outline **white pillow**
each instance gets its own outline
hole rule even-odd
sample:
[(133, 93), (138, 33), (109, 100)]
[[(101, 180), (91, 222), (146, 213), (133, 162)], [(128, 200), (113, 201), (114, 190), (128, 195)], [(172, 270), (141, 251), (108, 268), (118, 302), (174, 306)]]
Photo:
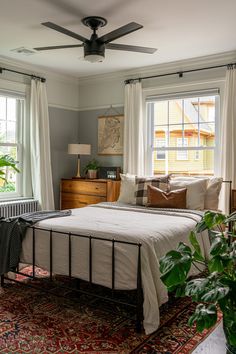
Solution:
[(206, 193), (205, 198), (205, 203), (204, 209), (217, 211), (218, 209), (219, 199), (219, 195), (221, 190), (223, 178), (215, 177), (211, 177), (208, 181)]
[(179, 177), (172, 179), (170, 182), (170, 189), (173, 190), (184, 188), (187, 188), (187, 192), (186, 203), (187, 209), (198, 210), (204, 210), (205, 194), (206, 194), (207, 186), (207, 179), (205, 178), (201, 179), (197, 179), (194, 177)]
[(121, 179), (120, 194), (118, 200), (118, 202), (128, 203), (130, 204), (134, 204), (136, 203), (135, 192), (135, 175), (127, 174), (120, 174)]

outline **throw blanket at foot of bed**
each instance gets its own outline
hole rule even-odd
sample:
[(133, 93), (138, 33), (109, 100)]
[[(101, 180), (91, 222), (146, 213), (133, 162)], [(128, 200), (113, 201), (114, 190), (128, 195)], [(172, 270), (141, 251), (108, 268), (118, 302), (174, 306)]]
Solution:
[(41, 211), (30, 213), (23, 214), (18, 217), (6, 219), (4, 218), (0, 218), (0, 275), (8, 272), (11, 270), (16, 268), (19, 262), (21, 250), (22, 241), (24, 237), (27, 227), (41, 220), (44, 220), (49, 218), (62, 217), (66, 216), (71, 215), (71, 210), (67, 211)]
[[(102, 203), (84, 208), (72, 209), (72, 215), (65, 218), (58, 218), (41, 221), (34, 226), (49, 230), (53, 229), (53, 258), (52, 271), (57, 274), (68, 275), (69, 262), (68, 258), (68, 233), (111, 239), (130, 242), (141, 243), (141, 269), (144, 300), (143, 306), (144, 318), (143, 324), (146, 334), (154, 332), (158, 327), (160, 322), (159, 315), (159, 308), (162, 303), (166, 302), (168, 298), (166, 289), (160, 279), (159, 264), (159, 259), (169, 251), (177, 246), (180, 241), (189, 244), (188, 236), (190, 231), (194, 228), (197, 222), (201, 220), (202, 214), (191, 210), (164, 210), (152, 209), (114, 203)], [(115, 289), (128, 290), (137, 288), (137, 267), (138, 247), (121, 243), (115, 243)], [(111, 288), (112, 284), (112, 242), (92, 239), (92, 282)], [(71, 276), (85, 280), (89, 280), (89, 238), (74, 236), (71, 239), (72, 258), (71, 263)], [(36, 244), (35, 264), (42, 268), (50, 269), (49, 231), (36, 230), (35, 240)], [(32, 264), (32, 228), (26, 234), (22, 248), (22, 263)], [(208, 252), (209, 246), (208, 237), (200, 236), (200, 243), (204, 254)]]

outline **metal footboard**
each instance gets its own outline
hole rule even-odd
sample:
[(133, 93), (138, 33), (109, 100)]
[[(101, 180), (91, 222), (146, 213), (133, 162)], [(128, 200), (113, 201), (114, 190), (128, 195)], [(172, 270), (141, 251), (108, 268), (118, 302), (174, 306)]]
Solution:
[[(88, 263), (88, 283), (93, 285), (93, 252), (97, 250), (92, 246), (92, 240), (107, 242), (111, 243), (111, 255), (112, 259), (111, 272), (111, 286), (108, 288), (111, 289), (111, 296), (109, 297), (94, 293), (88, 290), (81, 289), (80, 287), (74, 288), (67, 286), (60, 286), (69, 290), (75, 290), (79, 293), (91, 296), (120, 305), (125, 305), (135, 309), (136, 319), (136, 329), (139, 333), (142, 329), (143, 313), (143, 293), (142, 288), (141, 265), (141, 248), (142, 244), (138, 243), (118, 240), (93, 236), (88, 236), (69, 232), (65, 232), (32, 226), (29, 226), (32, 230), (32, 275), (25, 274), (17, 269), (12, 272), (22, 275), (32, 279), (37, 279), (35, 270), (36, 266), (36, 238), (37, 230), (47, 232), (49, 233), (49, 280), (53, 282), (53, 233), (60, 234), (68, 237), (68, 273), (67, 275), (70, 281), (76, 277), (72, 277), (72, 238), (75, 237), (84, 238), (88, 239), (88, 252), (89, 256)], [(135, 293), (135, 303), (132, 303), (119, 300), (116, 295), (116, 290), (126, 292), (127, 290), (115, 289), (116, 263), (116, 245), (118, 244), (130, 245), (138, 250), (137, 255), (137, 277)], [(5, 279), (33, 287), (40, 288), (31, 284), (22, 283), (16, 279), (10, 279), (5, 275), (1, 275), (1, 286), (4, 286), (4, 281)], [(43, 289), (39, 289), (43, 291), (50, 292), (49, 290)]]

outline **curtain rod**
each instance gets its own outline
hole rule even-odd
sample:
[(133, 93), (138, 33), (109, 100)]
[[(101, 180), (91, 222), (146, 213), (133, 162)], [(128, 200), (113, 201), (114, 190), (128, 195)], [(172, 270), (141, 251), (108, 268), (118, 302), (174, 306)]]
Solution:
[(175, 75), (179, 75), (179, 79), (183, 77), (183, 74), (193, 72), (206, 70), (218, 68), (225, 67), (231, 67), (236, 66), (236, 63), (231, 63), (229, 64), (225, 64), (213, 66), (196, 69), (184, 70), (179, 71), (175, 72), (162, 74), (149, 76), (142, 77), (131, 79), (133, 78), (125, 80), (124, 83), (127, 84), (131, 83), (133, 81), (141, 81), (145, 79), (150, 79), (155, 78), (168, 76)]
[(42, 82), (46, 82), (46, 79), (42, 77), (31, 74), (26, 73), (19, 71), (14, 70), (1, 67), (0, 68), (0, 73), (1, 75), (3, 71), (6, 71), (14, 73), (19, 74), (30, 77), (33, 79), (38, 79)]

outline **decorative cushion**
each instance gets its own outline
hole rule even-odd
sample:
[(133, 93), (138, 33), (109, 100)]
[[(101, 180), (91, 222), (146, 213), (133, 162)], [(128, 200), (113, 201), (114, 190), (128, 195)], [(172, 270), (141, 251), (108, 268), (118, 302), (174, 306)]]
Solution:
[(187, 188), (187, 209), (198, 210), (204, 210), (205, 206), (204, 204), (205, 200), (205, 196), (207, 188), (207, 181), (209, 181), (205, 178), (200, 179), (196, 178), (191, 178), (188, 180), (185, 178), (178, 177), (180, 178), (174, 178), (174, 179), (170, 181), (170, 188), (172, 191), (178, 189)]
[(146, 205), (147, 203), (147, 185), (151, 185), (160, 189), (166, 192), (168, 192), (170, 188), (169, 182), (170, 176), (168, 175), (164, 175), (166, 176), (150, 177), (137, 177), (137, 175), (135, 179), (136, 189), (135, 195), (136, 197), (136, 204), (139, 205)]
[(148, 200), (147, 205), (148, 207), (167, 208), (171, 208), (186, 209), (186, 198), (187, 188), (180, 189), (168, 192), (165, 192), (158, 188), (148, 185), (147, 188), (147, 192)]
[(120, 174), (121, 180), (120, 190), (120, 194), (118, 200), (118, 202), (120, 202), (132, 204), (136, 204), (135, 191), (135, 175), (127, 174)]
[(208, 181), (204, 204), (204, 209), (217, 211), (218, 209), (219, 199), (219, 195), (221, 190), (223, 179), (224, 178), (215, 177), (211, 177)]

